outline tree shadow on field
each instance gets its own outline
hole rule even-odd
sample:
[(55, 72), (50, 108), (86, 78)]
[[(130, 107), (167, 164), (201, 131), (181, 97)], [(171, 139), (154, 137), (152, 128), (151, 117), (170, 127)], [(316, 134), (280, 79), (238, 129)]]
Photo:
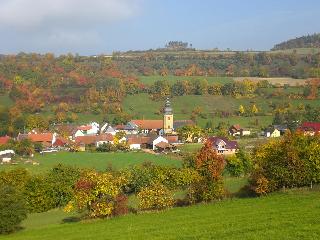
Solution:
[(80, 217), (72, 216), (70, 217), (64, 218), (62, 221), (62, 223), (75, 223), (81, 221), (81, 218)]

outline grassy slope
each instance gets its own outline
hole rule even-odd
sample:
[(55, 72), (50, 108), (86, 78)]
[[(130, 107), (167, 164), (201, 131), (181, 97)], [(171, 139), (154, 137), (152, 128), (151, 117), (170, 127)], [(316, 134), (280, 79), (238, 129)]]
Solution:
[[(245, 127), (252, 127), (252, 122), (255, 118), (259, 119), (260, 126), (266, 126), (272, 123), (273, 116), (272, 115), (272, 110), (270, 106), (271, 103), (289, 103), (296, 107), (301, 103), (305, 105), (309, 104), (315, 106), (320, 106), (320, 101), (316, 100), (294, 99), (282, 99), (280, 98), (266, 99), (262, 97), (248, 98), (234, 98), (230, 96), (219, 96), (205, 95), (201, 96), (191, 95), (187, 96), (181, 96), (172, 98), (171, 100), (174, 111), (174, 115), (175, 119), (190, 119), (192, 110), (196, 107), (202, 107), (203, 112), (207, 114), (207, 119), (198, 119), (200, 125), (204, 127), (207, 121), (212, 120), (216, 126), (221, 121), (229, 122), (231, 124), (239, 123)], [(163, 105), (163, 101), (152, 101), (147, 94), (139, 94), (126, 97), (123, 104), (125, 112), (132, 114), (134, 118), (147, 119), (161, 119), (163, 116), (156, 113)], [(262, 112), (269, 112), (271, 116), (245, 117), (238, 117), (238, 116), (227, 118), (212, 117), (212, 115), (216, 110), (234, 112), (238, 110), (240, 105), (244, 105), (248, 110), (254, 102)], [(289, 91), (293, 92), (300, 91), (296, 88), (290, 88), (284, 91), (289, 92)], [(270, 89), (274, 91), (281, 91), (278, 89)]]
[(228, 200), (212, 204), (206, 204), (189, 207), (172, 209), (164, 212), (156, 213), (146, 213), (135, 215), (130, 215), (108, 220), (101, 220), (78, 223), (61, 224), (53, 223), (46, 226), (36, 228), (31, 226), (29, 230), (25, 230), (12, 235), (0, 237), (0, 239), (21, 239), (25, 240), (68, 239), (158, 239), (227, 239), (320, 239), (320, 223), (319, 218), (320, 210), (320, 191), (308, 191), (296, 190), (291, 192), (273, 194), (266, 197), (246, 199), (238, 199)]
[(0, 108), (3, 107), (9, 107), (13, 105), (13, 101), (9, 98), (8, 94), (1, 95), (0, 93)]
[(9, 166), (1, 165), (0, 170), (14, 167), (19, 166), (25, 167), (32, 172), (35, 173), (43, 172), (50, 169), (60, 163), (67, 165), (77, 166), (83, 168), (93, 168), (99, 170), (104, 170), (110, 165), (115, 168), (118, 169), (124, 168), (133, 165), (141, 164), (146, 161), (150, 161), (156, 164), (160, 165), (181, 166), (181, 161), (167, 155), (154, 155), (141, 152), (117, 153), (94, 153), (86, 152), (80, 153), (61, 152), (57, 153), (48, 153), (43, 156), (37, 155), (32, 159), (40, 163), (39, 165), (24, 164), (20, 164), (13, 166)]

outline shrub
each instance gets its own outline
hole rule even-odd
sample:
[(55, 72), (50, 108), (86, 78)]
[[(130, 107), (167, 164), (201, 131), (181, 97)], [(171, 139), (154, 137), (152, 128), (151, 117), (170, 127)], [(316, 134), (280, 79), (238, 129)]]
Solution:
[(44, 176), (40, 175), (39, 176), (35, 176), (31, 177), (29, 181), (26, 183), (24, 191), (24, 196), (26, 200), (26, 205), (29, 212), (42, 212), (47, 211), (55, 207), (55, 200), (52, 196), (54, 195), (49, 183), (46, 180)]
[(222, 179), (215, 181), (208, 181), (207, 179), (203, 179), (197, 182), (193, 183), (192, 183), (188, 189), (187, 196), (187, 201), (192, 204), (197, 203), (204, 201), (205, 202), (209, 202), (216, 199), (221, 199), (225, 194), (225, 192)]
[(27, 210), (22, 195), (11, 186), (0, 186), (0, 210), (1, 208), (0, 215), (0, 234), (13, 232), (14, 231), (18, 229), (19, 229), (20, 224), (27, 216)]
[(311, 185), (314, 183), (320, 183), (320, 169), (319, 165), (320, 151), (320, 136), (305, 136), (301, 133), (298, 132), (293, 134), (287, 133), (282, 139), (272, 140), (256, 149), (254, 155), (254, 167), (250, 179), (251, 186), (257, 194), (263, 194), (275, 191), (282, 188), (286, 188), (299, 187)]
[(113, 213), (114, 216), (123, 215), (127, 214), (129, 212), (128, 205), (128, 197), (126, 195), (122, 194), (116, 197), (115, 202)]
[(48, 184), (49, 184), (51, 196), (49, 197), (53, 198), (54, 202), (54, 207), (62, 207), (66, 205), (73, 197), (73, 189), (75, 184), (80, 177), (80, 171), (79, 169), (74, 167), (66, 166), (59, 164), (59, 165), (50, 170), (50, 171), (46, 177), (45, 177)]
[(227, 158), (226, 159), (226, 166), (225, 168), (228, 173), (232, 176), (238, 177), (241, 176), (246, 175), (251, 170), (252, 164), (250, 158), (245, 154), (243, 150), (239, 150), (239, 152), (234, 155)]
[(42, 212), (47, 211), (54, 208), (61, 207), (65, 206), (73, 197), (73, 187), (78, 179), (80, 178), (80, 170), (69, 166), (58, 165), (45, 174), (31, 177), (29, 179), (26, 183), (24, 187), (24, 194), (29, 212)]
[(193, 163), (188, 163), (192, 166), (194, 166), (195, 170), (198, 172), (199, 176), (190, 186), (188, 190), (187, 198), (190, 203), (205, 201), (207, 202), (215, 199), (219, 199), (223, 197), (224, 193), (222, 173), (224, 169), (224, 160), (222, 156), (217, 155), (215, 151), (213, 150), (211, 142), (207, 141), (205, 145), (201, 148), (193, 160)]
[(27, 170), (23, 168), (18, 168), (8, 171), (0, 171), (0, 186), (3, 185), (8, 185), (13, 186), (16, 190), (21, 191), (24, 189), (25, 185), (30, 178), (31, 177)]
[(174, 201), (171, 192), (164, 186), (160, 184), (154, 184), (152, 185), (141, 189), (137, 196), (139, 201), (139, 209), (142, 210), (160, 210), (172, 207), (174, 205)]
[(122, 197), (122, 188), (127, 182), (126, 178), (122, 175), (115, 175), (108, 173), (87, 172), (77, 181), (75, 188), (74, 199), (68, 203), (69, 204), (65, 207), (65, 211), (70, 211), (75, 208), (82, 210), (87, 211), (89, 217), (94, 218), (101, 218), (108, 217), (119, 214), (124, 212), (124, 204), (126, 204), (126, 200)]
[(128, 181), (127, 192), (139, 192), (142, 188), (150, 186), (156, 183), (161, 182), (165, 186), (170, 189), (174, 189), (184, 187), (189, 185), (194, 179), (198, 177), (198, 172), (193, 169), (189, 168), (178, 169), (170, 167), (162, 166), (157, 166), (150, 163), (146, 163), (141, 166), (135, 166), (126, 171), (125, 173), (128, 177)]

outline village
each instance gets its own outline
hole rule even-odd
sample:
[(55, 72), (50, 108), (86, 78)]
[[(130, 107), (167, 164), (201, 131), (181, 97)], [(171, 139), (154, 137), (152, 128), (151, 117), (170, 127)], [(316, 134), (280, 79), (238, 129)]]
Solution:
[[(8, 136), (0, 137), (0, 146), (4, 146), (12, 140), (20, 141), (27, 139), (38, 146), (37, 151), (41, 154), (47, 154), (60, 151), (84, 152), (94, 150), (104, 152), (115, 150), (120, 151), (142, 151), (153, 154), (157, 154), (176, 153), (180, 151), (178, 147), (185, 144), (211, 142), (214, 151), (219, 155), (229, 156), (236, 154), (239, 149), (238, 139), (251, 137), (251, 133), (250, 129), (244, 129), (238, 124), (230, 126), (228, 130), (228, 136), (208, 136), (204, 133), (195, 135), (190, 129), (196, 124), (191, 120), (174, 120), (174, 115), (169, 98), (167, 98), (164, 105), (162, 120), (146, 120), (148, 119), (132, 120), (124, 125), (112, 125), (108, 123), (100, 124), (94, 121), (87, 124), (78, 126), (65, 124), (61, 125), (54, 125), (51, 131), (41, 131), (34, 129), (26, 133), (21, 133), (14, 139)], [(288, 129), (287, 125), (272, 125), (261, 132), (259, 138), (278, 138), (285, 134)], [(320, 123), (312, 122), (304, 122), (299, 126), (298, 131), (303, 131), (305, 135), (312, 136), (320, 132)], [(1, 164), (10, 164), (12, 159), (16, 155), (13, 149), (5, 149), (0, 152)], [(186, 138), (182, 138), (179, 134), (179, 129), (187, 128)]]

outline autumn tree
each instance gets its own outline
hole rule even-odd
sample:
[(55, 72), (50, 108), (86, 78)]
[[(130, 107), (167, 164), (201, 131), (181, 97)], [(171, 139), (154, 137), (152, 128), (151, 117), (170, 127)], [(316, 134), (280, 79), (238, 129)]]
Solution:
[(253, 104), (251, 109), (251, 113), (256, 114), (259, 112), (259, 111), (256, 105), (254, 104)]
[(312, 186), (312, 184), (320, 182), (320, 173), (318, 161), (320, 156), (320, 141), (319, 136), (306, 136), (300, 132), (291, 133), (287, 132), (283, 138), (279, 139), (274, 139), (258, 147), (253, 154), (253, 164), (254, 168), (251, 175), (250, 181), (252, 189), (259, 194), (264, 194), (278, 190), (282, 188), (287, 188), (307, 186)]
[(245, 113), (245, 109), (243, 105), (240, 105), (239, 108), (238, 113), (239, 111), (239, 115), (243, 115)]
[(198, 202), (205, 201), (207, 202), (215, 199), (219, 199), (223, 197), (224, 193), (222, 173), (224, 169), (224, 160), (222, 156), (217, 154), (214, 150), (210, 141), (207, 141), (197, 154), (194, 159), (193, 165), (194, 167), (201, 177), (197, 182), (192, 183), (189, 189), (188, 196), (190, 202)]

